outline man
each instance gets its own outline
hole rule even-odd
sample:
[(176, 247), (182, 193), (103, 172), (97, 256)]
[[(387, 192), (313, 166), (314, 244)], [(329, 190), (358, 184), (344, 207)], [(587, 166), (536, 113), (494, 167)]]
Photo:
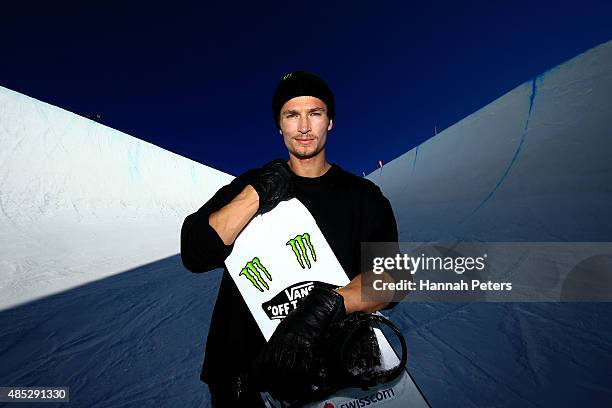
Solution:
[[(236, 237), (254, 216), (271, 210), (279, 202), (296, 196), (311, 213), (340, 263), (351, 280), (349, 284), (336, 290), (311, 291), (309, 304), (293, 312), (283, 321), (270, 340), (263, 360), (267, 367), (277, 367), (279, 373), (289, 373), (293, 367), (282, 366), (287, 359), (279, 356), (300, 355), (295, 360), (305, 363), (312, 347), (326, 329), (322, 327), (304, 327), (302, 320), (309, 320), (308, 314), (323, 315), (326, 326), (333, 320), (357, 311), (370, 313), (388, 306), (388, 301), (361, 301), (360, 251), (362, 242), (397, 242), (397, 227), (390, 204), (377, 187), (368, 180), (353, 175), (326, 161), (325, 150), (328, 132), (334, 127), (335, 107), (333, 94), (325, 82), (314, 74), (299, 71), (284, 75), (274, 94), (272, 106), (274, 120), (288, 150), (290, 160), (272, 162), (260, 169), (250, 170), (219, 190), (203, 207), (185, 219), (181, 234), (181, 255), (185, 267), (193, 272), (202, 272), (221, 267), (231, 251)], [(261, 406), (257, 392), (235, 393), (242, 386), (236, 383), (238, 376), (249, 369), (262, 350), (266, 343), (229, 274), (225, 269), (210, 326), (201, 380), (209, 384), (213, 406)]]

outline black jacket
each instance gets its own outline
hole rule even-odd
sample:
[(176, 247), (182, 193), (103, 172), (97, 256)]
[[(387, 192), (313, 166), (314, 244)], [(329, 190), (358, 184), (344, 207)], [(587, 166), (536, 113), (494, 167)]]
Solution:
[[(361, 242), (397, 242), (398, 236), (396, 223), (391, 206), (378, 187), (367, 179), (355, 176), (334, 164), (324, 175), (316, 178), (307, 178), (293, 175), (297, 197), (310, 211), (341, 265), (351, 279), (360, 273)], [(210, 327), (201, 378), (206, 383), (220, 383), (240, 373), (247, 367), (264, 345), (265, 341), (232, 279), (225, 268)], [(245, 176), (241, 175), (223, 187), (199, 210), (185, 219), (181, 233), (181, 257), (186, 268), (197, 273), (224, 267), (224, 261), (231, 252), (233, 245), (226, 246), (216, 232), (208, 223), (209, 215), (223, 207), (246, 187)]]

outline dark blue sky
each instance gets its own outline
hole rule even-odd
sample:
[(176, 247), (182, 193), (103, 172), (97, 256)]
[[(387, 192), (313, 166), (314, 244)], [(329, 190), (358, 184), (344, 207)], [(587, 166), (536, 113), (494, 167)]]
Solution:
[(441, 131), (534, 76), (594, 46), (612, 39), (612, 1), (586, 1), (575, 2), (388, 2), (233, 2), (211, 5), (200, 2), (164, 2), (163, 7), (144, 3), (140, 6), (111, 2), (96, 6), (61, 3), (3, 7), (0, 34), (2, 40), (0, 85), (80, 114), (101, 113), (100, 122), (197, 161), (235, 175), (276, 157), (286, 157), (286, 151), (271, 119), (270, 100), (278, 79), (288, 71), (302, 69), (320, 73), (332, 87), (337, 99), (337, 120), (328, 140), (328, 159), (357, 174), (373, 171), (379, 158), (387, 162), (432, 136), (435, 125)]

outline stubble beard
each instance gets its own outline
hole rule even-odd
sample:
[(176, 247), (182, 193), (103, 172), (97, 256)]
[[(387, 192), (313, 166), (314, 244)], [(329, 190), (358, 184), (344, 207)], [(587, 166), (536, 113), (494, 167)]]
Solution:
[[(298, 147), (294, 147), (296, 146), (290, 142), (288, 151), (292, 155), (298, 159), (303, 160), (310, 159), (320, 154), (325, 149), (325, 144), (319, 146), (317, 145), (312, 151), (300, 152)], [(316, 142), (320, 139), (315, 139)], [(297, 140), (296, 143), (300, 143)], [(291, 139), (294, 140), (296, 139)]]

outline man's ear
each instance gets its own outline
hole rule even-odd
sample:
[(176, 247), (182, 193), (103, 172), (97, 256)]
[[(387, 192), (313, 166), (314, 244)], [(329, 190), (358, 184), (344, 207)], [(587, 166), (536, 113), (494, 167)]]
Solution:
[(280, 129), (278, 129), (279, 134), (283, 135), (282, 134), (282, 130)]
[(333, 127), (333, 119), (330, 119), (329, 126), (328, 124), (328, 129), (326, 130), (330, 131)]

